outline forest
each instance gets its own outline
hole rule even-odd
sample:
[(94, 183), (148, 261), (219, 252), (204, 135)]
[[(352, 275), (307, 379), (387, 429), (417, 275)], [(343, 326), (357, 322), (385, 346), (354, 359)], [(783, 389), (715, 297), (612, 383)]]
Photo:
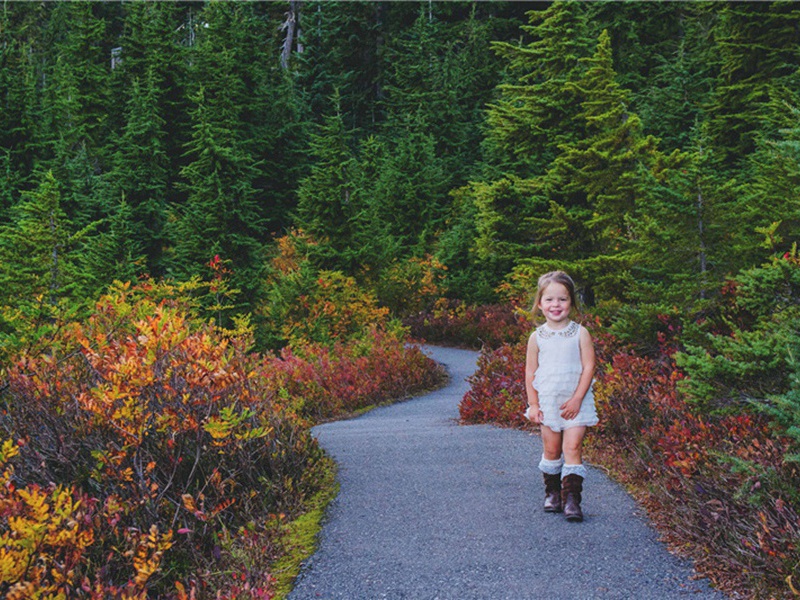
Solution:
[(267, 2), (5, 2), (0, 13), (0, 577), (0, 591), (10, 598), (281, 598), (293, 576), (283, 560), (296, 551), (285, 535), (329, 496), (335, 471), (310, 434), (310, 426), (436, 386), (444, 375), (410, 340), (482, 348), (480, 367), (461, 406), (462, 420), (525, 428), (522, 368), (535, 282), (543, 272), (560, 268), (573, 275), (600, 356), (596, 395), (602, 422), (590, 440), (591, 460), (603, 465), (641, 501), (666, 541), (721, 590), (755, 598), (800, 596), (800, 470), (800, 7), (792, 2), (350, 2), (299, 0)]

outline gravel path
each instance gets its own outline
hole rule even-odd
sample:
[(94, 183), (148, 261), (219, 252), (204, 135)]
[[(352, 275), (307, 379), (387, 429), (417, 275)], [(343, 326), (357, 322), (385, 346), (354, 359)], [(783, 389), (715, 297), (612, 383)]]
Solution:
[(409, 401), (374, 410), (356, 419), (316, 426), (314, 434), (339, 465), (340, 493), (329, 507), (318, 550), (304, 566), (289, 599), (325, 599), (494, 600), (623, 598), (627, 599), (724, 598), (703, 580), (693, 580), (691, 567), (668, 553), (626, 492), (598, 470), (590, 468), (584, 491), (584, 523), (567, 523), (561, 515), (542, 512), (543, 482), (536, 466), (542, 450), (538, 435), (490, 426), (458, 426), (458, 403), (469, 387), (464, 380), (476, 369), (477, 352), (430, 347), (427, 353), (447, 367), (452, 379), (448, 387)]

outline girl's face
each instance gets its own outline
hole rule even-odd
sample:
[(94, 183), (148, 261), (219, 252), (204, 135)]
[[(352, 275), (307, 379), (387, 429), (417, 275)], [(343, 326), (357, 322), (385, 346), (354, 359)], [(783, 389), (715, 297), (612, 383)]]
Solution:
[(548, 325), (559, 325), (564, 324), (568, 321), (572, 304), (569, 292), (565, 285), (555, 282), (551, 282), (544, 290), (541, 296), (538, 306), (547, 321)]

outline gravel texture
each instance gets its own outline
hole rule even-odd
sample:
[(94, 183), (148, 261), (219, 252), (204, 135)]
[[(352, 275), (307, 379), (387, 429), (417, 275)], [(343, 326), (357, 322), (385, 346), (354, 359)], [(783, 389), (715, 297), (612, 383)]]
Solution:
[(356, 419), (315, 426), (314, 433), (339, 465), (340, 493), (329, 507), (317, 551), (302, 568), (290, 600), (315, 599), (431, 599), (618, 599), (725, 598), (703, 579), (693, 579), (692, 567), (669, 553), (627, 492), (591, 466), (583, 494), (584, 523), (568, 523), (562, 515), (542, 512), (543, 482), (537, 466), (541, 453), (540, 437), (526, 432), (483, 425), (458, 426), (458, 405), (469, 385), (464, 381), (476, 368), (477, 352), (431, 347), (425, 351), (448, 368), (451, 380), (447, 387), (409, 401), (376, 409)]

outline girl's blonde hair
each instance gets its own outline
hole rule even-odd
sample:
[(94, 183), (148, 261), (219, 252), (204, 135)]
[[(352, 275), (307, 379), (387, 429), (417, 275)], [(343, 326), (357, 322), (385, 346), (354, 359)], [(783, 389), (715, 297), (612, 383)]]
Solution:
[(571, 307), (570, 312), (572, 313), (578, 310), (578, 306), (577, 301), (574, 282), (570, 276), (563, 271), (557, 270), (543, 274), (539, 277), (537, 285), (537, 290), (532, 311), (534, 318), (540, 313), (539, 304), (546, 288), (553, 283), (560, 283), (567, 289), (571, 302)]

